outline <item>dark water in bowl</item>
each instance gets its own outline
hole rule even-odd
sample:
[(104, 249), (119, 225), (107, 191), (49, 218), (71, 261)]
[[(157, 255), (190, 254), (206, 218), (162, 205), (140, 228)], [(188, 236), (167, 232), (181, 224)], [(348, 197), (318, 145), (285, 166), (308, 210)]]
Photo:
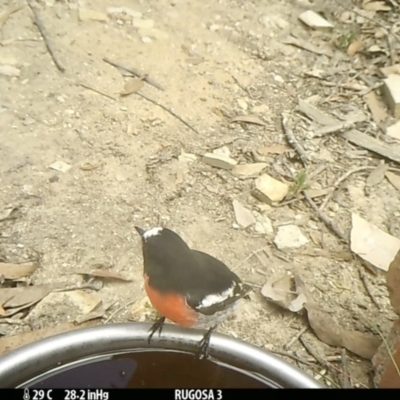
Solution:
[(198, 360), (191, 354), (182, 352), (170, 351), (141, 350), (128, 353), (96, 357), (60, 367), (37, 378), (21, 386), (35, 388), (102, 388), (106, 389), (117, 388), (253, 388), (272, 388), (277, 386), (260, 375), (224, 364), (214, 360)]

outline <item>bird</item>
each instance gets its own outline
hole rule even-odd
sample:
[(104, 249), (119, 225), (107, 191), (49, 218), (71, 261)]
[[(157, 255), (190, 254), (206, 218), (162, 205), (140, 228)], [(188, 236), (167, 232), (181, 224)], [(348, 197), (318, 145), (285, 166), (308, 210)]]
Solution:
[(245, 283), (221, 261), (206, 253), (191, 249), (185, 241), (175, 232), (165, 227), (155, 227), (145, 230), (139, 227), (134, 226), (141, 238), (143, 261), (144, 288), (151, 303), (161, 316), (152, 326), (149, 331), (148, 344), (157, 330), (160, 336), (165, 320), (167, 319), (182, 327), (209, 329), (199, 344), (198, 354), (199, 358), (207, 358), (209, 343), (212, 331), (222, 322), (234, 313), (241, 298), (249, 299), (248, 294), (253, 288)]

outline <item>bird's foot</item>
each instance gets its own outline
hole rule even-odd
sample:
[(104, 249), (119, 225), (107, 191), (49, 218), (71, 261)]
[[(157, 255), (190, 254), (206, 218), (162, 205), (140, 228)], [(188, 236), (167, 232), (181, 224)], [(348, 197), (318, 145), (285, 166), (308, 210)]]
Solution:
[(163, 327), (166, 317), (161, 317), (160, 318), (155, 321), (155, 322), (149, 330), (150, 334), (148, 338), (148, 344), (150, 344), (151, 340), (151, 339), (156, 332), (159, 331), (159, 335), (160, 337)]
[(197, 354), (198, 359), (202, 360), (203, 359), (207, 359), (209, 354), (209, 347), (211, 335), (215, 327), (211, 327), (207, 332), (199, 343), (198, 348)]

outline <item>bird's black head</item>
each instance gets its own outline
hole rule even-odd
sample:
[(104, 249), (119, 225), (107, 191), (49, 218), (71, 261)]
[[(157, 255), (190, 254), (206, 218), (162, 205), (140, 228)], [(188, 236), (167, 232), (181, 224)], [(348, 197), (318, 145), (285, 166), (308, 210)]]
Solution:
[(184, 257), (190, 252), (190, 248), (188, 246), (180, 236), (168, 228), (156, 227), (146, 230), (135, 226), (136, 231), (138, 232), (142, 239), (142, 243), (145, 271), (150, 269), (154, 272), (161, 269), (165, 270), (177, 264), (177, 259)]

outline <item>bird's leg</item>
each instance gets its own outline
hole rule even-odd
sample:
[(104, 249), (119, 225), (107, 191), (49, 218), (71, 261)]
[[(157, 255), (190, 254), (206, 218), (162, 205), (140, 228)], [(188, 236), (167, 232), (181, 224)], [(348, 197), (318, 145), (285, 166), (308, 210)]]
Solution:
[(197, 355), (200, 360), (202, 359), (206, 359), (208, 357), (209, 345), (212, 332), (215, 330), (216, 326), (210, 328), (199, 343), (199, 347), (198, 350)]
[(163, 317), (161, 317), (155, 321), (155, 322), (149, 330), (150, 334), (148, 338), (148, 344), (150, 344), (151, 340), (151, 339), (156, 332), (159, 331), (159, 336), (161, 335), (162, 329), (166, 318), (162, 316)]

